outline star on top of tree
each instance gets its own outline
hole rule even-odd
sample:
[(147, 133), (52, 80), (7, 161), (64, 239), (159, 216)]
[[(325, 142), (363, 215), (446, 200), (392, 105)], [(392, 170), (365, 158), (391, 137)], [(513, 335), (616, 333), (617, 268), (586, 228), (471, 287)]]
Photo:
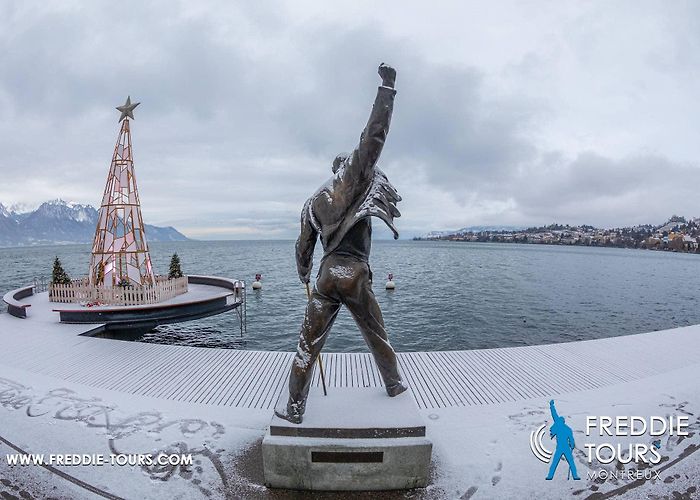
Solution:
[(117, 110), (121, 112), (121, 117), (120, 115), (119, 122), (120, 122), (126, 118), (134, 119), (133, 110), (140, 104), (139, 102), (132, 104), (129, 95), (124, 105), (116, 107)]

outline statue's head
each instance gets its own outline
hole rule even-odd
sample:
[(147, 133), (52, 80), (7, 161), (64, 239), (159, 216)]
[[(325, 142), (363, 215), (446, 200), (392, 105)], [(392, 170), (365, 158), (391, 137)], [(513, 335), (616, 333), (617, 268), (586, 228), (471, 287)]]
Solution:
[(348, 153), (341, 153), (336, 156), (336, 157), (333, 162), (332, 166), (332, 170), (334, 174), (335, 174), (343, 163), (346, 162), (349, 156)]

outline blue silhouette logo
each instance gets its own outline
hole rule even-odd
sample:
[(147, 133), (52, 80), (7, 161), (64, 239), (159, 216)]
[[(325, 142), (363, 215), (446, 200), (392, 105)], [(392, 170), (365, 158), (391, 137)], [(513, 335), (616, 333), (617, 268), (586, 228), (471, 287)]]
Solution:
[(551, 439), (556, 439), (556, 448), (554, 452), (551, 451), (544, 445), (543, 440), (547, 424), (543, 424), (530, 434), (530, 446), (534, 456), (544, 463), (550, 463), (549, 475), (545, 479), (552, 480), (560, 461), (562, 457), (567, 461), (569, 468), (567, 479), (573, 477), (574, 480), (579, 480), (572, 452), (575, 447), (575, 443), (572, 430), (565, 422), (564, 417), (559, 416), (556, 410), (553, 400), (550, 400), (550, 406), (553, 422), (549, 430)]
[(548, 480), (552, 480), (556, 470), (562, 457), (566, 458), (569, 468), (567, 479), (572, 476), (574, 480), (580, 480), (573, 457), (572, 452), (575, 447), (575, 442), (572, 429), (565, 422), (564, 417), (558, 415), (555, 407), (554, 400), (550, 400), (550, 410), (552, 415), (553, 423), (550, 427), (550, 438), (556, 439), (556, 448), (551, 459), (549, 472), (546, 478)]

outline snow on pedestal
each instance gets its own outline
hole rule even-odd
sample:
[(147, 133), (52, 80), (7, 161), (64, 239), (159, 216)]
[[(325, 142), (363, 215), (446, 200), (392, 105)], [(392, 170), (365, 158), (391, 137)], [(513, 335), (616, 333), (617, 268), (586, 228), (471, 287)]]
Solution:
[[(334, 387), (325, 397), (316, 386), (310, 392), (304, 421), (297, 425), (274, 416), (263, 442), (263, 465), (266, 485), (272, 487), (313, 490), (373, 490), (404, 489), (427, 486), (433, 444), (426, 436), (426, 427), (410, 391), (393, 398), (388, 397), (383, 388), (375, 387), (358, 388)], [(283, 392), (277, 407), (281, 409), (286, 405), (287, 393)]]

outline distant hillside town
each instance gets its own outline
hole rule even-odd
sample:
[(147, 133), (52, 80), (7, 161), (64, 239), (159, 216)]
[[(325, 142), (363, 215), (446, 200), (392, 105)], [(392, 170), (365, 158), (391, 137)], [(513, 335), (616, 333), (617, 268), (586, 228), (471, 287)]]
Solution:
[[(97, 209), (92, 206), (58, 200), (43, 202), (35, 211), (22, 206), (6, 207), (0, 203), (0, 247), (8, 247), (34, 245), (83, 243), (91, 243), (94, 236), (98, 215)], [(172, 227), (159, 227), (145, 224), (146, 233), (149, 242), (164, 241), (181, 241), (188, 240), (185, 236)]]
[(587, 225), (574, 226), (557, 224), (523, 229), (496, 227), (470, 227), (451, 232), (433, 232), (415, 240), (432, 240), (517, 243), (558, 245), (572, 245), (647, 249), (683, 252), (698, 252), (700, 241), (700, 217), (688, 220), (684, 217), (674, 215), (664, 224), (659, 226), (647, 225), (609, 229), (602, 229)]

